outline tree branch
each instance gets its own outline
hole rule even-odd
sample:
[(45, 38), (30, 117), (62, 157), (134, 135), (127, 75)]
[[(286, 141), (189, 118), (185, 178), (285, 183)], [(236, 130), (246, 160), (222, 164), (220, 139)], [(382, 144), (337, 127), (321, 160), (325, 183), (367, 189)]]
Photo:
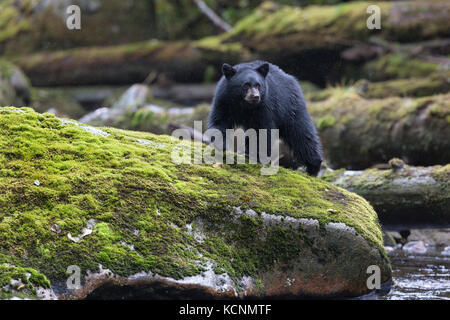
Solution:
[(205, 1), (199, 0), (193, 0), (201, 12), (207, 16), (214, 24), (226, 32), (228, 32), (233, 28), (228, 24), (222, 19), (203, 2)]

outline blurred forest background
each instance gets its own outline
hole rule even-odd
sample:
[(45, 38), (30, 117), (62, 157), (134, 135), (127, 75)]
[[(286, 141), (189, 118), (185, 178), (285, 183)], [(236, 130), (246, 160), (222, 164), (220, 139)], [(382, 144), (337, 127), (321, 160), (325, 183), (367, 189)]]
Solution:
[[(270, 2), (255, 0), (228, 1), (212, 0), (125, 1), (105, 0), (0, 0), (0, 52), (3, 74), (0, 84), (0, 105), (28, 105), (41, 112), (48, 111), (94, 125), (103, 125), (168, 134), (176, 127), (187, 126), (192, 127), (193, 121), (206, 119), (222, 63), (234, 64), (255, 59), (265, 59), (277, 65), (298, 78), (309, 102), (308, 106), (321, 135), (328, 164), (334, 168), (362, 169), (386, 162), (393, 157), (398, 157), (413, 165), (447, 164), (450, 159), (449, 123), (450, 33), (450, 2), (443, 0), (421, 0), (372, 2), (325, 0), (299, 0)], [(81, 9), (81, 30), (68, 30), (66, 7), (76, 3)], [(366, 11), (370, 4), (379, 5), (381, 16), (381, 29), (370, 30), (366, 23), (371, 14)]]

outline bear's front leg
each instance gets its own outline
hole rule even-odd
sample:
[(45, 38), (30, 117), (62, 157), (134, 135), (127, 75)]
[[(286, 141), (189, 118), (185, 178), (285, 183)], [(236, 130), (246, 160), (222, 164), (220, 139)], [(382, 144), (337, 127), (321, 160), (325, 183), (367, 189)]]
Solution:
[(322, 155), (321, 144), (312, 121), (310, 120), (309, 117), (304, 117), (302, 121), (294, 122), (290, 125), (288, 133), (281, 137), (287, 144), (291, 150), (296, 161), (306, 166), (307, 173), (312, 176), (316, 176), (320, 170), (322, 159)]

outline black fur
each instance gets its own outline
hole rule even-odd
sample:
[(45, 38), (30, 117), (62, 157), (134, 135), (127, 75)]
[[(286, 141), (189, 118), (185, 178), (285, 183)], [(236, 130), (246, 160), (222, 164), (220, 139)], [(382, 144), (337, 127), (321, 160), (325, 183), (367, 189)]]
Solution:
[[(297, 81), (294, 77), (287, 74), (275, 65), (262, 61), (238, 64), (232, 67), (226, 64), (222, 68), (224, 75), (219, 81), (216, 89), (211, 112), (209, 116), (208, 127), (220, 130), (225, 138), (225, 130), (237, 127), (242, 127), (246, 130), (250, 128), (257, 129), (279, 129), (280, 138), (287, 144), (293, 153), (295, 160), (300, 164), (306, 165), (308, 174), (316, 176), (320, 168), (322, 157), (321, 144), (315, 127), (307, 110), (302, 91)], [(259, 85), (261, 99), (259, 103), (252, 104), (244, 100), (245, 90), (249, 85), (254, 86)]]

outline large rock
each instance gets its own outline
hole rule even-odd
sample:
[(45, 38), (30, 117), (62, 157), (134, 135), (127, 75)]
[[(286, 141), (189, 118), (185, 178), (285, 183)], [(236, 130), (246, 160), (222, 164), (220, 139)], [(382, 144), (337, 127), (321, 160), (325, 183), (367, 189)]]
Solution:
[(29, 81), (20, 69), (8, 62), (0, 59), (0, 105), (11, 105), (20, 106), (29, 105), (31, 97), (30, 90)]
[[(368, 292), (366, 284), (368, 265), (380, 266), (382, 283), (388, 281), (391, 275), (390, 265), (382, 245), (382, 237), (376, 213), (363, 198), (316, 178), (281, 168), (276, 175), (260, 176), (260, 165), (224, 165), (220, 167), (204, 164), (176, 164), (170, 159), (173, 148), (181, 142), (171, 137), (107, 128), (94, 128), (72, 121), (59, 119), (50, 114), (39, 114), (30, 109), (0, 108), (0, 263), (31, 269), (47, 277), (56, 296), (70, 298), (127, 296), (120, 288), (145, 288), (145, 298), (242, 297), (358, 296)], [(67, 268), (73, 265), (80, 267), (83, 287), (72, 292), (66, 288)], [(44, 278), (35, 285), (47, 286)], [(17, 294), (14, 290), (2, 296)]]

